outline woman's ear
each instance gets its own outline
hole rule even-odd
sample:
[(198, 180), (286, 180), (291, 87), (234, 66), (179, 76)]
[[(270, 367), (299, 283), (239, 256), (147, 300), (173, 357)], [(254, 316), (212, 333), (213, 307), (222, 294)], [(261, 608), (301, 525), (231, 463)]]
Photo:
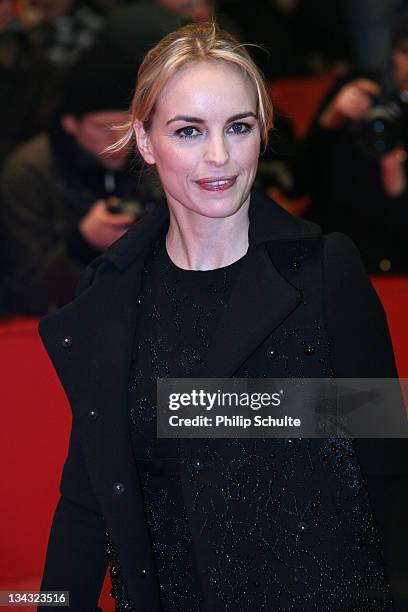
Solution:
[(155, 159), (152, 151), (150, 139), (148, 132), (145, 129), (142, 122), (138, 120), (134, 120), (133, 127), (134, 131), (137, 145), (139, 151), (146, 163), (151, 165), (155, 163)]

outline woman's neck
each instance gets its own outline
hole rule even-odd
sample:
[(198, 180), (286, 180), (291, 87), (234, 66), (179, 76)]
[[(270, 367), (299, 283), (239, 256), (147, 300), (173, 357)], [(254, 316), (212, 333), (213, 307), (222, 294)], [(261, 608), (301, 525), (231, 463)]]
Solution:
[(169, 256), (173, 263), (180, 268), (190, 270), (209, 270), (224, 267), (233, 263), (245, 255), (248, 249), (248, 234), (249, 220), (248, 216), (249, 198), (238, 211), (229, 217), (215, 218), (206, 217), (198, 214), (184, 207), (170, 207), (170, 224), (166, 239), (166, 245)]

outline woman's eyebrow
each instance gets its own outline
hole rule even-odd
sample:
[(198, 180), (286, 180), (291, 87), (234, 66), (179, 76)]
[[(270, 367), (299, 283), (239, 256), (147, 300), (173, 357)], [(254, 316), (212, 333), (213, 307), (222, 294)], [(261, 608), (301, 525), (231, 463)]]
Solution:
[[(205, 123), (205, 120), (197, 117), (184, 115), (177, 115), (171, 119), (166, 122), (166, 126), (173, 122), (178, 121), (182, 121), (201, 124)], [(248, 111), (234, 115), (227, 119), (226, 123), (246, 118), (251, 117), (257, 118), (257, 115), (251, 111)]]

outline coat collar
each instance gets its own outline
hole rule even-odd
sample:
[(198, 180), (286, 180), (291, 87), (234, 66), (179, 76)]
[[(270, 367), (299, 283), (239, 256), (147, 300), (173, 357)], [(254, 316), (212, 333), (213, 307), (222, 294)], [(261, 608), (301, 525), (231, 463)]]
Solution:
[[(290, 214), (260, 191), (254, 190), (251, 195), (249, 210), (249, 240), (250, 248), (254, 249), (261, 244), (276, 240), (304, 240), (315, 238), (321, 235), (321, 227)], [(118, 241), (109, 249), (93, 261), (91, 265), (95, 268), (104, 262), (109, 262), (115, 265), (119, 270), (123, 270), (135, 261), (151, 242), (156, 237), (167, 229), (169, 222), (169, 215), (167, 207), (163, 206), (144, 218), (136, 224)]]

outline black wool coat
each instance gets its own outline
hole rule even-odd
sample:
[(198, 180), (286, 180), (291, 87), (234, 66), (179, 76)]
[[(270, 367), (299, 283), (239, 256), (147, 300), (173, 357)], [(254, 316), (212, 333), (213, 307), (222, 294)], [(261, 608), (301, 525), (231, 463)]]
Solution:
[[(160, 610), (159, 588), (140, 486), (132, 452), (126, 404), (133, 335), (144, 260), (154, 241), (168, 227), (168, 211), (163, 208), (144, 218), (85, 270), (75, 300), (41, 320), (39, 328), (41, 337), (71, 403), (73, 418), (69, 450), (60, 485), (61, 496), (53, 520), (42, 584), (42, 590), (70, 590), (71, 609), (87, 612), (96, 609), (107, 566), (106, 536), (111, 537), (118, 560), (115, 575), (119, 572), (126, 597), (135, 610), (155, 612)], [(317, 226), (290, 215), (262, 194), (255, 192), (251, 195), (249, 239), (250, 248), (210, 353), (206, 368), (192, 373), (194, 377), (229, 377), (244, 371), (250, 361), (262, 375), (273, 377), (323, 377), (333, 373), (338, 377), (397, 377), (395, 362), (383, 308), (365, 273), (357, 249), (348, 237), (335, 233), (324, 237)], [(384, 555), (397, 610), (407, 610), (406, 588), (408, 537), (408, 456), (406, 440), (359, 440), (354, 443), (384, 544)]]

